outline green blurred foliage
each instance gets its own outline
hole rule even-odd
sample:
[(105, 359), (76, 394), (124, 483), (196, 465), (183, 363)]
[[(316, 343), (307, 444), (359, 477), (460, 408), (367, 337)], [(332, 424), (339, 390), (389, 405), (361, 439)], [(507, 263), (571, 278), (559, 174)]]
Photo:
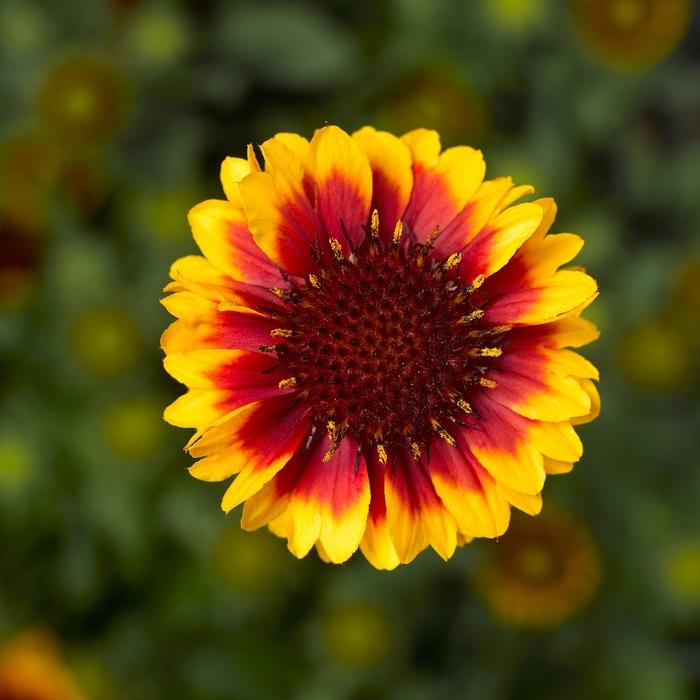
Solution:
[[(3, 0), (0, 4), (0, 561), (0, 643), (24, 629), (47, 628), (62, 641), (70, 667), (89, 697), (110, 699), (225, 698), (609, 698), (684, 700), (700, 692), (700, 463), (696, 437), (700, 424), (700, 63), (698, 14), (674, 40), (643, 0), (551, 0), (255, 2), (112, 0)], [(494, 621), (472, 585), (493, 542), (468, 545), (446, 564), (430, 553), (391, 574), (376, 572), (359, 556), (340, 568), (294, 559), (270, 533), (245, 534), (219, 510), (220, 490), (188, 477), (183, 432), (162, 424), (159, 413), (181, 390), (162, 371), (157, 338), (169, 319), (157, 302), (172, 259), (194, 251), (184, 215), (201, 198), (220, 196), (219, 161), (280, 130), (308, 134), (327, 121), (351, 130), (366, 123), (398, 132), (421, 126), (439, 129), (445, 145), (468, 143), (484, 149), (491, 176), (508, 174), (558, 199), (557, 229), (577, 231), (588, 241), (580, 259), (600, 281), (601, 296), (589, 313), (604, 335), (587, 353), (602, 370), (603, 416), (581, 430), (587, 453), (571, 476), (549, 479), (544, 495), (578, 514), (599, 545), (604, 582), (592, 603), (558, 628), (532, 632)], [(672, 9), (689, 3), (658, 0)]]

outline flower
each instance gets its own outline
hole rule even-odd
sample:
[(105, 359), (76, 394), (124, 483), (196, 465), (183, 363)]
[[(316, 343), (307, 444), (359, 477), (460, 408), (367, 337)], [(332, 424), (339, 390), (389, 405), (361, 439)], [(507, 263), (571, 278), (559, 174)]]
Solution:
[(617, 68), (628, 69), (641, 69), (660, 61), (675, 49), (688, 29), (691, 9), (689, 0), (572, 0), (573, 15), (583, 39), (592, 52), (605, 62)]
[(476, 140), (482, 137), (486, 129), (487, 117), (484, 101), (474, 88), (464, 81), (452, 65), (439, 62), (435, 62), (403, 75), (382, 98), (377, 110), (378, 120), (399, 130), (409, 130), (420, 124), (429, 124), (447, 140), (458, 140), (465, 137)]
[(52, 637), (42, 632), (27, 632), (6, 643), (0, 650), (0, 698), (16, 699), (25, 698), (35, 700), (84, 700), (84, 696), (61, 660)]
[(572, 617), (588, 603), (598, 588), (601, 576), (601, 565), (597, 546), (582, 524), (570, 514), (559, 510), (548, 510), (536, 519), (515, 518), (506, 536), (489, 550), (489, 555), (477, 574), (477, 589), (497, 619), (518, 627), (542, 628), (560, 625)]
[(394, 568), (430, 545), (446, 560), (459, 544), (475, 537), (497, 537), (507, 529), (511, 504), (530, 513), (539, 512), (545, 474), (569, 471), (583, 450), (572, 425), (592, 419), (598, 411), (595, 367), (568, 348), (594, 340), (598, 331), (578, 314), (597, 294), (595, 282), (580, 269), (558, 270), (579, 251), (583, 241), (573, 234), (545, 235), (556, 213), (553, 200), (513, 204), (533, 189), (514, 186), (509, 178), (485, 180), (482, 153), (466, 146), (441, 151), (438, 133), (422, 129), (398, 137), (366, 127), (350, 136), (335, 125), (318, 129), (310, 143), (297, 134), (279, 134), (262, 144), (264, 171), (250, 146), (247, 159), (226, 158), (220, 171), (227, 200), (206, 200), (188, 213), (193, 234), (204, 255), (184, 257), (173, 264), (164, 305), (177, 319), (162, 335), (166, 371), (190, 389), (166, 409), (165, 419), (174, 425), (197, 429), (186, 450), (198, 460), (189, 472), (200, 480), (223, 481), (238, 473), (222, 499), (226, 513), (244, 502), (242, 528), (270, 527), (299, 558), (315, 547), (323, 560), (343, 563), (358, 547), (376, 568)]

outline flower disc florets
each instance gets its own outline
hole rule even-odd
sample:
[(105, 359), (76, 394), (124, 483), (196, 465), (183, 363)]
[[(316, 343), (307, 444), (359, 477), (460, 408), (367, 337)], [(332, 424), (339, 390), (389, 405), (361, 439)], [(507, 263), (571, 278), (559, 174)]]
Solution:
[(419, 244), (398, 237), (387, 246), (369, 232), (362, 244), (347, 257), (339, 255), (321, 268), (306, 284), (291, 283), (281, 294), (288, 311), (279, 318), (286, 326), (274, 332), (279, 341), (272, 349), (300, 391), (299, 398), (311, 408), (315, 423), (326, 429), (330, 422), (336, 445), (348, 433), (362, 446), (383, 445), (409, 446), (414, 452), (423, 448), (450, 423), (465, 425), (464, 419), (473, 411), (469, 403), (470, 392), (484, 381), (489, 359), (499, 356), (507, 327), (489, 328), (479, 327), (484, 312), (474, 306), (472, 295), (480, 280), (470, 286), (459, 279), (459, 253), (444, 258), (436, 254), (430, 242)]

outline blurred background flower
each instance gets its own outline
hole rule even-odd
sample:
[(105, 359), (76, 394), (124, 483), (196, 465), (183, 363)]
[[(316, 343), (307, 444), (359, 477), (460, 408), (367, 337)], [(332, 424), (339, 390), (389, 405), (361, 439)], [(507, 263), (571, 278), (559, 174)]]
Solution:
[(12, 700), (26, 698), (33, 700), (85, 700), (72, 675), (61, 659), (54, 641), (47, 633), (31, 631), (6, 642), (0, 649), (0, 697)]
[(597, 590), (601, 577), (601, 562), (597, 547), (584, 526), (568, 513), (557, 511), (551, 507), (537, 518), (516, 517), (506, 535), (491, 548), (477, 575), (477, 586), (480, 596), (487, 602), (495, 617), (508, 624), (534, 628), (555, 626), (561, 624), (582, 610)]
[[(442, 0), (224, 2), (185, 0), (6, 0), (0, 4), (0, 507), (0, 695), (45, 700), (332, 698), (539, 698), (685, 700), (700, 694), (699, 467), (696, 436), (700, 419), (700, 173), (699, 12), (691, 0), (500, 0), (458, 3)], [(226, 517), (217, 508), (221, 492), (190, 480), (178, 433), (161, 421), (160, 412), (180, 391), (163, 373), (157, 339), (169, 318), (158, 302), (170, 260), (195, 251), (185, 219), (187, 209), (204, 198), (222, 196), (216, 174), (223, 156), (244, 154), (245, 145), (281, 130), (307, 133), (327, 121), (352, 130), (367, 122), (395, 132), (421, 126), (439, 129), (447, 146), (465, 142), (484, 149), (491, 176), (510, 174), (557, 198), (560, 213), (554, 229), (581, 232), (587, 242), (580, 259), (600, 282), (602, 296), (591, 311), (604, 334), (589, 353), (602, 373), (603, 415), (582, 430), (587, 453), (568, 480), (547, 482), (548, 495), (562, 510), (514, 518), (512, 531), (499, 541), (466, 546), (447, 564), (431, 555), (387, 576), (356, 559), (340, 568), (289, 557), (282, 541), (269, 534), (240, 532), (237, 512)], [(40, 677), (52, 678), (51, 695), (41, 695)]]
[(660, 60), (675, 48), (687, 30), (691, 11), (691, 0), (572, 0), (574, 17), (588, 48), (598, 57), (614, 66), (629, 69), (643, 68)]

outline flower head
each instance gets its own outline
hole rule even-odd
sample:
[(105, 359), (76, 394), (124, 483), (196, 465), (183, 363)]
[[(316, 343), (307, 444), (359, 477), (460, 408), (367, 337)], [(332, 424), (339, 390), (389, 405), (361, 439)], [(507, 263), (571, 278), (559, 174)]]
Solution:
[(447, 559), (464, 540), (501, 535), (508, 526), (510, 504), (535, 514), (546, 474), (568, 471), (583, 450), (571, 423), (589, 420), (597, 413), (596, 368), (567, 348), (594, 340), (598, 331), (578, 314), (597, 295), (595, 282), (579, 269), (556, 270), (578, 253), (583, 241), (573, 234), (545, 235), (556, 213), (552, 200), (513, 204), (532, 189), (514, 186), (508, 177), (487, 181), (481, 152), (464, 146), (441, 151), (438, 133), (420, 129), (398, 137), (366, 127), (350, 136), (336, 126), (319, 129), (310, 142), (296, 134), (279, 134), (260, 146), (266, 163), (262, 170), (251, 146), (247, 159), (226, 158), (221, 169), (226, 200), (206, 200), (189, 212), (193, 234), (204, 255), (183, 257), (173, 265), (164, 305), (177, 319), (162, 336), (166, 370), (190, 389), (165, 411), (169, 423), (197, 429), (186, 450), (199, 461), (189, 470), (197, 478), (216, 482), (238, 475), (224, 495), (222, 507), (227, 512), (245, 501), (242, 524), (246, 530), (268, 525), (301, 558), (314, 546), (325, 561), (344, 562), (358, 547), (377, 568), (392, 568), (430, 546)]

